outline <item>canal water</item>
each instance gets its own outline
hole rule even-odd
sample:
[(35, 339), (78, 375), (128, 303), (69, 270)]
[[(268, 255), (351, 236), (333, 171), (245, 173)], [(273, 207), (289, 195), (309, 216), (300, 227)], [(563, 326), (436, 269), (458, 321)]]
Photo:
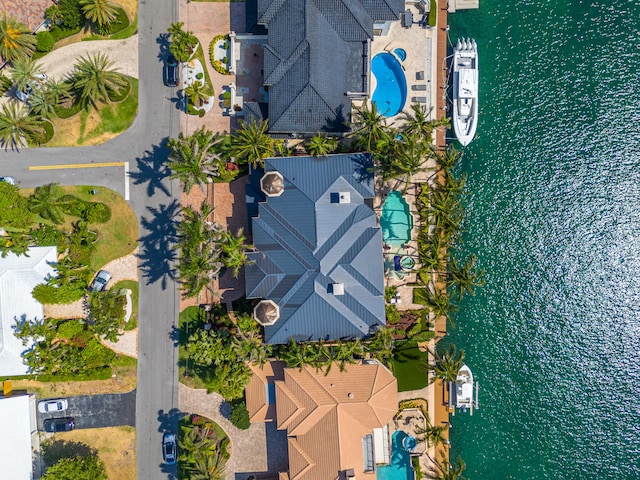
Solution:
[(465, 151), (462, 170), (468, 174), (464, 244), (457, 253), (461, 258), (475, 252), (486, 273), (487, 285), (463, 301), (449, 339), (465, 350), (467, 361), (479, 383), (480, 409), (471, 417), (460, 413), (452, 419), (452, 459), (460, 453), (467, 465), (466, 476), (472, 480), (537, 479), (640, 479), (640, 20), (640, 1), (601, 1), (553, 0), (548, 2), (481, 0), (481, 9), (450, 15), (450, 41), (462, 36), (476, 38), (480, 57), (480, 116), (477, 137)]

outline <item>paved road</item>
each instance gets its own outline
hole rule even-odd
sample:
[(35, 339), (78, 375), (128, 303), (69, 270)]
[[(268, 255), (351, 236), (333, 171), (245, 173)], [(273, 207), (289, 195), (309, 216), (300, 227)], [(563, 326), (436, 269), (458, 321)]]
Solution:
[(162, 58), (166, 57), (167, 42), (166, 31), (169, 25), (178, 19), (178, 3), (174, 0), (139, 0), (139, 58), (140, 86), (138, 116), (129, 130), (115, 139), (97, 147), (23, 149), (19, 152), (0, 150), (0, 175), (14, 176), (23, 187), (32, 187), (55, 180), (68, 185), (87, 184), (105, 186), (124, 194), (123, 171), (119, 167), (45, 171), (28, 171), (29, 165), (129, 161), (131, 170), (131, 205), (140, 221), (140, 243), (139, 348), (136, 412), (137, 446), (137, 479), (142, 480), (155, 480), (175, 477), (175, 468), (162, 465), (161, 431), (177, 429), (178, 404), (177, 353), (169, 334), (177, 318), (179, 304), (176, 283), (172, 275), (174, 255), (172, 248), (173, 232), (170, 221), (178, 211), (179, 184), (168, 180), (165, 164), (167, 154), (164, 143), (169, 136), (178, 136), (179, 119), (174, 100), (175, 92), (162, 84)]
[(75, 428), (79, 429), (90, 428), (96, 428), (127, 425), (135, 426), (136, 390), (123, 394), (86, 395), (66, 397), (68, 404), (68, 409), (62, 412), (46, 413), (37, 412), (37, 428), (41, 431), (45, 430), (43, 423), (46, 418), (73, 417), (75, 421)]

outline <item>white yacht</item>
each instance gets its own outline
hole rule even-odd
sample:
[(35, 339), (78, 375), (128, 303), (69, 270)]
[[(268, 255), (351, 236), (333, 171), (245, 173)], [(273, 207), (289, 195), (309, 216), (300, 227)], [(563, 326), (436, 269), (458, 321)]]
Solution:
[(457, 373), (456, 381), (450, 383), (450, 406), (460, 409), (464, 412), (469, 408), (471, 416), (473, 414), (473, 410), (478, 408), (478, 395), (477, 384), (474, 384), (474, 378), (470, 369), (467, 365), (463, 365)]
[(475, 40), (466, 39), (458, 39), (453, 55), (453, 110), (452, 121), (455, 133), (460, 143), (464, 146), (468, 145), (474, 137), (476, 131), (478, 115), (478, 59), (477, 44)]

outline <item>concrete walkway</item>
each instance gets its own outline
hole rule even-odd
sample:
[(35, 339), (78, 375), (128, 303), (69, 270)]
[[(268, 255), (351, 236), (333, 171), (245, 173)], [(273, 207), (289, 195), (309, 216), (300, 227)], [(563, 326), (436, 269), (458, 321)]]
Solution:
[(231, 440), (231, 456), (226, 466), (226, 479), (231, 480), (245, 479), (250, 473), (268, 472), (273, 474), (286, 469), (288, 464), (286, 436), (285, 432), (276, 430), (274, 424), (260, 423), (252, 424), (248, 430), (240, 430), (232, 424), (227, 417), (230, 412), (230, 407), (219, 394), (215, 393), (208, 394), (205, 389), (192, 389), (180, 383), (179, 388), (179, 407), (182, 412), (201, 415), (212, 419), (222, 427)]

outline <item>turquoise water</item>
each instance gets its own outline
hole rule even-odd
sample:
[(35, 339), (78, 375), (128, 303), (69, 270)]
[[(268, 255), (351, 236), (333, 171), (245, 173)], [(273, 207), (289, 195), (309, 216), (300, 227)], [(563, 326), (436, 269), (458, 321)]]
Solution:
[(392, 443), (391, 462), (389, 466), (376, 467), (376, 480), (414, 480), (413, 469), (411, 465), (410, 455), (402, 446), (403, 439), (407, 437), (406, 433), (402, 431), (397, 431), (392, 434)]
[(640, 49), (638, 40), (640, 1), (587, 2), (575, 0), (545, 2), (481, 0), (481, 10), (451, 14), (451, 40), (462, 36), (477, 38), (480, 58), (480, 114), (477, 137), (465, 150), (463, 169), (469, 176), (464, 245), (457, 255), (477, 254), (480, 266), (487, 271), (486, 286), (463, 302), (450, 338), (467, 353), (467, 361), (479, 383), (480, 411), (452, 417), (452, 457), (460, 453), (467, 463), (466, 476), (473, 480), (538, 479), (640, 479), (640, 281)]
[(403, 63), (406, 59), (406, 52), (404, 49), (400, 48), (397, 48), (393, 50), (394, 53)]
[(383, 205), (380, 221), (380, 225), (382, 229), (383, 239), (384, 243), (396, 246), (402, 245), (408, 242), (411, 237), (411, 229), (413, 225), (413, 219), (407, 203), (400, 192), (396, 191), (392, 191), (388, 196)]
[(406, 101), (407, 91), (407, 87), (405, 75), (399, 62), (393, 55), (387, 52), (383, 52), (374, 56), (371, 62), (371, 70), (377, 82), (371, 100), (375, 104), (379, 113), (387, 117), (396, 116), (402, 109)]

